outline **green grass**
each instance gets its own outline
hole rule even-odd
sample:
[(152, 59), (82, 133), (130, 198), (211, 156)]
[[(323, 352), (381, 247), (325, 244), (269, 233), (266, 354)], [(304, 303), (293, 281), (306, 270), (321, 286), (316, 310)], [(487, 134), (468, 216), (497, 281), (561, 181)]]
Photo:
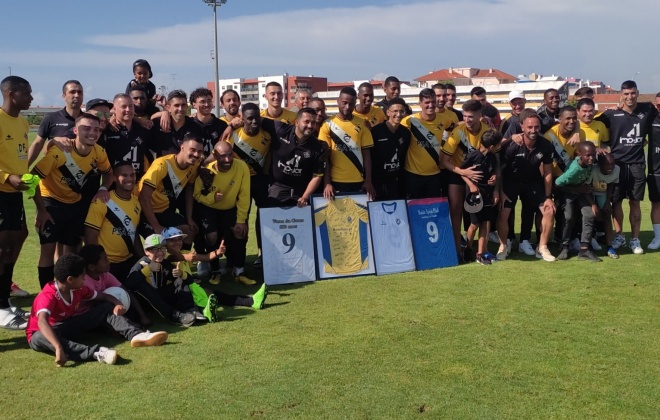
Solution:
[[(660, 333), (658, 329), (660, 287), (653, 267), (660, 263), (660, 252), (637, 256), (624, 251), (619, 259), (596, 264), (572, 260), (550, 264), (513, 253), (514, 258), (487, 268), (474, 264), (455, 268), (377, 277), (371, 276), (273, 288), (263, 311), (240, 308), (222, 310), (223, 322), (184, 329), (161, 323), (157, 326), (171, 332), (169, 343), (163, 347), (134, 349), (112, 337), (94, 337), (104, 344), (116, 346), (122, 359), (118, 367), (89, 363), (56, 369), (53, 356), (30, 351), (22, 333), (0, 330), (0, 369), (2, 418), (212, 418), (657, 418), (660, 395)], [(31, 231), (15, 273), (17, 282), (34, 294), (39, 289), (36, 274), (38, 237)], [(648, 203), (644, 203), (643, 245), (651, 240)], [(225, 282), (217, 287), (223, 291), (248, 293), (256, 290)], [(248, 267), (248, 275), (260, 279), (260, 274)], [(28, 222), (33, 221), (33, 208), (28, 206)], [(31, 298), (16, 301), (30, 306)], [(251, 238), (249, 255), (256, 252)]]

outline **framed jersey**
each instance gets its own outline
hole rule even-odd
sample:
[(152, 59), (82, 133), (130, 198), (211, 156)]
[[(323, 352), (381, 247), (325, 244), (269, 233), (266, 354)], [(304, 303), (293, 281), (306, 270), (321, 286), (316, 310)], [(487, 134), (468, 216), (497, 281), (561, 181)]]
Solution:
[(335, 196), (334, 200), (327, 200), (321, 196), (313, 196), (312, 201), (314, 216), (314, 229), (317, 267), (319, 279), (326, 279), (371, 274), (375, 274), (375, 269), (367, 205), (367, 194), (344, 194)]
[(417, 270), (425, 270), (459, 265), (454, 243), (447, 198), (430, 198), (428, 199), (411, 200), (407, 202), (410, 227), (415, 258)]
[(311, 206), (284, 208), (259, 208), (262, 237), (262, 250), (264, 281), (267, 285), (272, 285), (316, 281), (316, 268), (314, 250), (312, 216)]
[(406, 204), (405, 200), (371, 202), (368, 203), (369, 218), (374, 254), (376, 274), (380, 275), (412, 271), (416, 270)]

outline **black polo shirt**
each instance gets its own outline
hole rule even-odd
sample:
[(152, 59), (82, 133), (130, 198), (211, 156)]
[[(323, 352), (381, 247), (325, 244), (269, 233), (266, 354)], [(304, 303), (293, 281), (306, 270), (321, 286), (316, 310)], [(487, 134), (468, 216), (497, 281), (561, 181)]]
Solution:
[(226, 122), (219, 119), (214, 116), (209, 123), (205, 123), (193, 116), (192, 121), (196, 124), (198, 129), (201, 133), (204, 146), (204, 153), (207, 157), (211, 154), (214, 147), (217, 143), (228, 126)]
[(529, 149), (524, 143), (519, 145), (513, 141), (509, 141), (502, 147), (501, 154), (501, 162), (503, 169), (504, 182), (514, 182), (528, 184), (543, 182), (543, 177), (540, 170), (542, 165), (552, 164), (554, 155), (554, 148), (550, 141), (539, 135), (536, 140), (532, 149)]
[(607, 110), (596, 119), (602, 121), (610, 130), (610, 139), (609, 144), (612, 155), (617, 164), (645, 164), (644, 147), (644, 140), (648, 134), (651, 134), (652, 124), (658, 113), (655, 107), (649, 103), (639, 103), (632, 113), (628, 113), (622, 109), (611, 110)]
[(171, 119), (169, 132), (164, 132), (160, 126), (161, 118), (159, 117), (153, 120), (154, 124), (151, 130), (151, 137), (147, 146), (159, 157), (166, 155), (179, 153), (180, 146), (184, 136), (188, 133), (193, 133), (197, 135), (202, 139), (203, 133), (199, 124), (195, 123), (191, 117), (186, 116), (185, 121), (181, 128), (176, 131), (174, 127), (174, 121)]
[(151, 132), (137, 124), (133, 123), (129, 131), (125, 126), (120, 126), (119, 131), (115, 131), (109, 126), (104, 130), (98, 142), (106, 151), (111, 166), (114, 167), (118, 162), (125, 161), (130, 161), (135, 170), (136, 176), (136, 180), (140, 180), (146, 171), (149, 163), (154, 159), (147, 146), (151, 138)]
[(411, 138), (411, 132), (407, 128), (400, 125), (395, 132), (390, 131), (385, 121), (374, 126), (371, 130), (374, 146), (371, 150), (372, 162), (372, 183), (377, 184), (383, 181), (390, 181), (398, 179), (404, 167), (406, 155)]
[(37, 134), (44, 139), (51, 139), (55, 137), (61, 137), (74, 138), (76, 137), (72, 130), (75, 126), (75, 118), (68, 114), (65, 108), (60, 110), (46, 115), (39, 126)]

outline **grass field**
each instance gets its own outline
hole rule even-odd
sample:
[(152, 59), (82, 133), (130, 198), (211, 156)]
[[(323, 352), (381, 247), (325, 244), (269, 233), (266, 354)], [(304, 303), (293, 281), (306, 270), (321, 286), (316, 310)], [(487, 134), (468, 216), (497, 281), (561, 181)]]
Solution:
[[(653, 267), (660, 263), (660, 252), (637, 256), (623, 250), (620, 259), (594, 264), (575, 260), (547, 263), (513, 253), (512, 259), (487, 267), (472, 264), (455, 268), (377, 277), (371, 276), (273, 288), (264, 310), (223, 308), (222, 322), (183, 329), (160, 322), (157, 327), (171, 332), (169, 343), (163, 347), (134, 349), (112, 337), (93, 337), (118, 349), (121, 359), (117, 367), (90, 363), (56, 369), (53, 356), (30, 351), (22, 333), (0, 330), (1, 418), (394, 418), (658, 418), (660, 395), (659, 281)], [(34, 294), (39, 289), (36, 274), (38, 239), (32, 230), (16, 271), (16, 282)], [(649, 204), (644, 202), (643, 246), (650, 242)], [(249, 293), (256, 290), (225, 282), (217, 287), (223, 291)], [(29, 307), (34, 296), (15, 302)], [(248, 275), (260, 279), (260, 273), (248, 267)], [(31, 202), (28, 206), (28, 222), (34, 220)], [(252, 237), (248, 255), (256, 253)]]

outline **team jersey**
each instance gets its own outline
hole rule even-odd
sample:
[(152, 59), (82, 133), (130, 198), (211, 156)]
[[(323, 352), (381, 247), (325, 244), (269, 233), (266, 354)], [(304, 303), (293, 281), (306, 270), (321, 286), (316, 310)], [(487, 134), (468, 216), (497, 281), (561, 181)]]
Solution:
[(580, 141), (591, 141), (597, 147), (602, 147), (602, 143), (605, 143), (609, 142), (609, 131), (605, 125), (605, 124), (600, 121), (594, 120), (590, 123), (586, 124), (580, 121)]
[[(231, 121), (236, 117), (230, 116), (227, 114), (225, 114), (219, 118), (222, 122), (224, 122), (228, 125), (230, 125)], [(240, 114), (236, 116), (240, 118)]]
[(330, 169), (331, 181), (336, 182), (351, 183), (364, 181), (364, 166), (362, 154), (362, 150), (373, 147), (373, 139), (370, 131), (365, 124), (363, 120), (355, 117), (347, 121), (340, 119), (337, 115), (325, 121), (322, 126), (319, 133), (319, 140), (323, 141), (327, 143), (330, 151)]
[(198, 131), (203, 134), (201, 140), (202, 140), (205, 156), (210, 156), (214, 147), (228, 126), (228, 123), (213, 116), (208, 124), (201, 121), (196, 117), (192, 117), (192, 121), (198, 126)]
[(295, 112), (282, 108), (282, 113), (277, 117), (273, 117), (268, 114), (268, 109), (261, 110), (260, 115), (262, 117), (278, 121), (285, 122), (289, 124), (294, 124), (297, 117), (297, 115)]
[(479, 131), (476, 135), (469, 132), (467, 125), (463, 124), (456, 127), (451, 133), (447, 141), (442, 148), (443, 153), (451, 157), (451, 163), (455, 166), (460, 167), (468, 153), (475, 149), (479, 149), (481, 145), (481, 139), (483, 135), (489, 128), (489, 126), (482, 122)]
[[(553, 177), (556, 178), (564, 173), (571, 163), (575, 155), (576, 150), (576, 146), (567, 143), (572, 135), (565, 137), (560, 133), (560, 125), (555, 125), (543, 135), (545, 138), (550, 141), (554, 149), (553, 164)], [(579, 141), (583, 141), (582, 136)]]
[(44, 139), (51, 139), (55, 137), (62, 137), (75, 138), (75, 135), (72, 130), (75, 126), (75, 118), (70, 115), (66, 110), (66, 107), (56, 112), (47, 114), (42, 121), (38, 129), (37, 134), (40, 137)]
[(411, 271), (415, 269), (413, 250), (405, 201), (400, 200), (392, 202), (368, 202), (371, 231), (377, 275)]
[(369, 217), (366, 207), (357, 203), (351, 197), (338, 198), (315, 210), (314, 218), (315, 226), (319, 228), (322, 253), (324, 264), (324, 272), (334, 274), (353, 274), (368, 268), (369, 264), (368, 229)]
[[(193, 197), (197, 202), (208, 207), (220, 210), (227, 210), (237, 207), (237, 223), (245, 223), (248, 213), (251, 200), (250, 193), (250, 172), (246, 163), (236, 158), (228, 172), (217, 171), (216, 166), (216, 162), (209, 163), (205, 168), (200, 168), (199, 175), (195, 181)], [(215, 192), (220, 192), (224, 195), (221, 201), (215, 201)], [(205, 183), (207, 176), (211, 183)]]
[(199, 125), (193, 122), (192, 117), (184, 116), (185, 120), (183, 125), (179, 129), (175, 129), (175, 125), (174, 120), (170, 116), (170, 132), (165, 132), (160, 128), (161, 117), (153, 119), (153, 126), (150, 131), (151, 135), (148, 147), (159, 157), (165, 156), (169, 154), (175, 154), (179, 152), (181, 143), (185, 135), (189, 133), (195, 134), (202, 140), (203, 133)]
[(374, 143), (372, 151), (372, 182), (377, 183), (383, 181), (396, 180), (400, 175), (404, 165), (407, 152), (411, 139), (411, 132), (400, 124), (394, 132), (390, 130), (386, 122), (384, 122), (372, 127), (371, 131)]
[(652, 124), (658, 113), (654, 106), (649, 103), (638, 103), (636, 108), (631, 114), (621, 109), (611, 110), (607, 110), (597, 119), (603, 122), (610, 128), (610, 150), (617, 164), (641, 164), (645, 163), (644, 149), (644, 141), (647, 135), (651, 132)]
[(176, 202), (180, 195), (188, 185), (192, 186), (197, 176), (197, 171), (199, 164), (191, 165), (185, 168), (181, 168), (178, 164), (176, 160), (177, 155), (171, 154), (156, 159), (139, 183), (139, 190), (141, 191), (145, 184), (155, 189), (151, 197), (151, 204), (155, 213), (161, 213), (171, 206)]
[(552, 164), (554, 157), (554, 149), (551, 142), (541, 136), (538, 136), (533, 147), (530, 149), (524, 144), (518, 144), (512, 141), (508, 142), (502, 147), (500, 155), (504, 182), (514, 182), (526, 184), (543, 183), (543, 177), (541, 173), (541, 166)]
[(482, 196), (482, 200), (485, 206), (493, 205), (493, 198), (494, 186), (488, 184), (488, 180), (496, 173), (497, 165), (497, 159), (494, 153), (482, 153), (480, 148), (475, 148), (468, 153), (460, 167), (462, 169), (470, 168), (474, 166), (474, 170), (482, 172), (482, 177), (480, 181), (476, 183)]
[(21, 176), (28, 173), (28, 162), (27, 158), (29, 125), (27, 120), (23, 117), (13, 117), (6, 113), (4, 110), (0, 109), (0, 192), (18, 192), (10, 184), (6, 182), (10, 175), (16, 175)]
[(161, 263), (159, 271), (152, 272), (149, 266), (151, 260), (146, 256), (144, 256), (131, 268), (126, 283), (129, 284), (140, 281), (146, 281), (152, 288), (159, 289), (166, 285), (175, 281), (173, 270), (175, 266), (172, 262), (166, 259)]
[(90, 205), (85, 222), (85, 226), (99, 231), (98, 241), (103, 247), (111, 263), (120, 263), (135, 255), (134, 245), (141, 212), (141, 206), (137, 197), (133, 195), (128, 199), (121, 198), (114, 190), (109, 193), (111, 199), (105, 204), (99, 199), (94, 200)]
[(660, 116), (656, 116), (656, 117), (653, 121), (651, 130), (648, 138), (649, 142), (648, 149), (648, 173), (654, 175), (660, 175)]
[(384, 112), (382, 108), (374, 106), (371, 106), (370, 110), (365, 114), (360, 113), (356, 110), (353, 111), (353, 115), (363, 119), (370, 124), (368, 125), (373, 128), (374, 126), (383, 122), (387, 119)]
[(56, 281), (47, 283), (34, 300), (28, 321), (26, 332), (28, 343), (31, 339), (33, 334), (39, 330), (38, 319), (38, 315), (43, 312), (48, 313), (48, 323), (52, 326), (74, 316), (77, 312), (83, 300), (92, 300), (96, 298), (97, 292), (83, 285), (82, 289), (70, 290), (67, 297), (68, 303), (64, 298), (59, 289)]
[(408, 201), (408, 211), (411, 234), (417, 270), (424, 270), (442, 267), (456, 266), (458, 262), (449, 215), (449, 206), (446, 199), (438, 198), (427, 198), (429, 199), (412, 200)]
[(46, 154), (36, 165), (33, 170), (42, 178), (39, 184), (41, 196), (48, 197), (67, 204), (77, 203), (82, 197), (81, 193), (86, 182), (100, 173), (108, 173), (111, 169), (106, 152), (101, 146), (95, 144), (87, 155), (81, 156), (75, 147), (70, 152), (64, 152), (56, 145), (50, 148)]
[(426, 121), (422, 119), (419, 113), (404, 118), (401, 125), (407, 128), (411, 131), (411, 139), (405, 161), (405, 170), (412, 173), (420, 175), (433, 175), (440, 172), (439, 161), (439, 156), (443, 141), (444, 131), (451, 127), (457, 115), (449, 111), (441, 113), (436, 113), (435, 118), (431, 121)]
[(233, 146), (234, 156), (248, 164), (251, 176), (267, 173), (268, 169), (271, 140), (271, 135), (264, 130), (260, 130), (256, 135), (252, 136), (248, 135), (242, 127), (232, 132), (228, 142)]
[(130, 131), (126, 126), (119, 126), (119, 130), (115, 131), (109, 127), (105, 129), (98, 142), (106, 151), (112, 168), (119, 162), (131, 161), (138, 181), (145, 173), (154, 157), (150, 152), (147, 145), (151, 143), (151, 132), (137, 124), (132, 124)]

